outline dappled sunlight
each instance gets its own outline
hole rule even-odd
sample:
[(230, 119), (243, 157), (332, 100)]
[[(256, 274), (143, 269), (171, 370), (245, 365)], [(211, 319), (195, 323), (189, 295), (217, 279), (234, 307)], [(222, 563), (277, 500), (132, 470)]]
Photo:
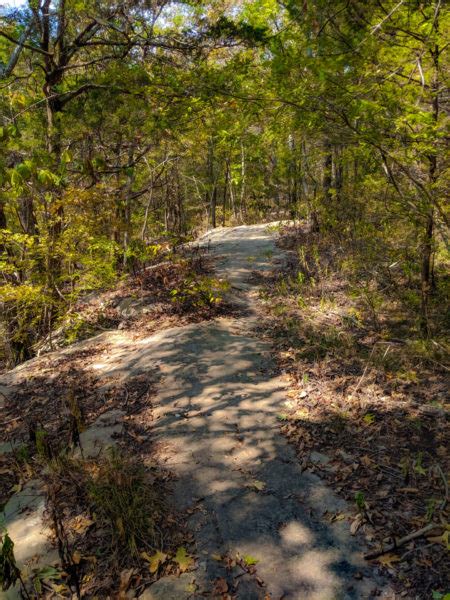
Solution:
[[(257, 575), (274, 597), (329, 600), (345, 591), (349, 598), (362, 598), (357, 584), (348, 592), (348, 581), (357, 570), (363, 572), (374, 590), (376, 586), (369, 568), (362, 564), (357, 545), (342, 522), (329, 524), (323, 520), (323, 512), (336, 513), (346, 506), (317, 476), (302, 470), (292, 446), (280, 435), (278, 418), (286, 404), (286, 380), (274, 374), (270, 345), (256, 336), (254, 330), (258, 317), (224, 318), (167, 329), (144, 338), (122, 333), (113, 335), (92, 361), (84, 365), (85, 372), (100, 373), (100, 391), (125, 386), (124, 403), (128, 401), (127, 384), (152, 375), (157, 385), (157, 402), (152, 411), (152, 439), (158, 461), (175, 474), (172, 502), (176, 511), (187, 510), (203, 567), (196, 572), (196, 580), (201, 589), (208, 590), (216, 577), (226, 576), (225, 566), (213, 557), (248, 557), (255, 562)], [(218, 244), (219, 254), (228, 253), (222, 269), (234, 273), (236, 286), (247, 281), (255, 268), (260, 269), (270, 265), (274, 241), (260, 232), (245, 238), (245, 227), (227, 232), (228, 238)], [(112, 406), (104, 403), (92, 428), (81, 434), (82, 445), (89, 456), (97, 456), (99, 435), (102, 445), (110, 445), (122, 431), (125, 415), (120, 405)], [(250, 254), (256, 258), (248, 262), (246, 244), (260, 244), (260, 258), (254, 246)], [(243, 292), (239, 298), (253, 310), (253, 297)], [(240, 252), (232, 250), (235, 242)]]
[(288, 547), (294, 547), (298, 549), (306, 544), (312, 543), (313, 537), (310, 530), (301, 523), (295, 521), (291, 521), (284, 526), (280, 531), (281, 542)]
[[(317, 479), (301, 472), (293, 451), (277, 432), (278, 426), (276, 416), (286, 401), (283, 380), (266, 375), (270, 370), (269, 348), (265, 343), (247, 334), (239, 333), (232, 319), (165, 331), (149, 338), (136, 349), (117, 362), (113, 359), (103, 374), (113, 379), (126, 374), (135, 376), (146, 371), (149, 364), (157, 364), (160, 371), (159, 404), (156, 408), (153, 431), (156, 443), (161, 446), (165, 463), (178, 475), (175, 491), (176, 502), (191, 508), (201, 497), (208, 514), (211, 510), (216, 516), (220, 533), (213, 544), (216, 552), (253, 553), (258, 559), (258, 574), (275, 589), (298, 590), (300, 580), (309, 589), (333, 590), (338, 584), (341, 561), (354, 561), (354, 568), (361, 566), (352, 559), (351, 543), (339, 526), (324, 527), (317, 538), (317, 524), (311, 516), (317, 506), (335, 509), (342, 505), (329, 489), (321, 489)], [(274, 570), (264, 559), (264, 547), (272, 560), (275, 555), (280, 565)], [(297, 553), (301, 545), (308, 554), (300, 561)], [(313, 571), (310, 560), (315, 560), (319, 566)]]

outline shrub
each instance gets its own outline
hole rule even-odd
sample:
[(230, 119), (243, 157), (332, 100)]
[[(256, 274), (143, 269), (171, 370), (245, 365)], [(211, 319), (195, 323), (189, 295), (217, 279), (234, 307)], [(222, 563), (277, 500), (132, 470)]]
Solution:
[(179, 288), (171, 290), (172, 301), (184, 310), (211, 308), (215, 307), (223, 301), (224, 294), (229, 290), (230, 286), (228, 282), (215, 278), (202, 275), (193, 274), (189, 274), (182, 282)]

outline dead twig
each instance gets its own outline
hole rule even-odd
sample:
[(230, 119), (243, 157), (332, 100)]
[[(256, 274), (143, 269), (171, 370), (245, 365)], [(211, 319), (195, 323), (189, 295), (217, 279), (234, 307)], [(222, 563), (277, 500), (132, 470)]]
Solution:
[(362, 375), (353, 391), (349, 396), (349, 398), (351, 398), (355, 395), (362, 383), (365, 377), (371, 361), (376, 345), (376, 343), (375, 343), (368, 359), (364, 370)]
[(383, 548), (365, 555), (364, 556), (365, 560), (370, 560), (375, 559), (382, 555), (393, 551), (407, 543), (413, 540), (421, 537), (437, 527), (435, 523), (429, 523), (428, 525), (405, 536), (399, 539), (395, 539), (393, 543)]

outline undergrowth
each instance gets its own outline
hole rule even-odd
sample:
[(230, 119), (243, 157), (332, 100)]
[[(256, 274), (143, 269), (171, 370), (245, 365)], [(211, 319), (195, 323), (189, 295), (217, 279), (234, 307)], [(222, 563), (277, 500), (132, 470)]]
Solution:
[(96, 515), (101, 527), (108, 529), (111, 548), (118, 552), (126, 551), (136, 558), (143, 549), (157, 549), (161, 543), (160, 533), (157, 525), (161, 517), (161, 499), (155, 489), (149, 484), (147, 475), (143, 467), (115, 449), (111, 449), (109, 453), (97, 464), (91, 466), (91, 471), (87, 486), (89, 503)]

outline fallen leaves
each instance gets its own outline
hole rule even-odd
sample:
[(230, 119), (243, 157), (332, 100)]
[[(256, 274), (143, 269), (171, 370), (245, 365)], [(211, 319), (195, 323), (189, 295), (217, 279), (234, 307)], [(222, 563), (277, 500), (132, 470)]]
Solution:
[(222, 595), (227, 593), (228, 591), (228, 585), (225, 579), (223, 578), (217, 578), (214, 583), (213, 594), (216, 595)]
[(142, 558), (149, 563), (149, 571), (153, 574), (157, 572), (159, 568), (167, 559), (168, 555), (158, 550), (154, 554), (150, 556), (146, 552), (142, 552), (141, 555)]
[(118, 593), (118, 600), (126, 600), (127, 596), (127, 592), (130, 586), (132, 579), (136, 572), (132, 567), (131, 569), (127, 569), (123, 570), (120, 574), (120, 581)]
[(442, 544), (446, 549), (450, 551), (450, 524), (447, 523), (444, 530), (442, 534), (435, 536), (427, 537), (427, 540), (431, 543)]
[(179, 547), (173, 560), (177, 564), (180, 571), (182, 573), (188, 570), (194, 566), (195, 562), (193, 557), (187, 554), (186, 548), (182, 546), (183, 547)]
[(78, 515), (69, 522), (68, 527), (75, 532), (80, 535), (84, 535), (87, 530), (94, 524), (94, 521), (84, 515)]
[[(447, 549), (450, 538), (441, 523), (448, 521), (449, 489), (448, 421), (444, 419), (447, 408), (440, 404), (435, 411), (433, 405), (446, 397), (446, 374), (438, 366), (430, 366), (409, 352), (410, 342), (386, 346), (383, 333), (376, 332), (372, 324), (362, 316), (356, 320), (342, 319), (354, 305), (354, 283), (339, 271), (335, 278), (332, 270), (321, 278), (334, 304), (332, 311), (323, 306), (323, 287), (312, 285), (305, 290), (305, 305), (299, 308), (296, 293), (278, 294), (278, 282), (292, 276), (291, 266), (277, 271), (266, 284), (265, 293), (275, 302), (267, 304), (270, 321), (262, 332), (271, 336), (279, 367), (290, 380), (288, 397), (278, 418), (281, 430), (296, 449), (302, 470), (318, 472), (332, 489), (357, 509), (349, 524), (352, 535), (362, 532), (368, 544), (368, 555), (376, 555), (376, 547), (389, 556), (382, 558), (395, 566), (398, 579), (410, 595), (426, 595), (437, 580), (441, 589), (450, 563)], [(305, 252), (316, 253), (319, 241), (310, 234), (287, 231), (282, 233), (279, 243), (297, 254), (300, 245)], [(421, 531), (430, 523), (441, 524), (440, 529), (429, 531), (411, 544), (408, 532)], [(329, 456), (329, 463), (323, 468), (311, 457), (314, 450)], [(388, 324), (388, 314), (383, 314), (379, 324), (398, 326), (395, 320)], [(344, 520), (345, 515), (326, 515), (329, 522)], [(395, 543), (405, 539), (405, 552), (399, 551)], [(303, 269), (304, 265), (293, 258), (293, 269)], [(390, 330), (389, 335), (402, 337), (404, 332)], [(402, 558), (400, 565), (395, 557), (397, 551)], [(320, 250), (328, 262), (327, 249)], [(433, 570), (426, 566), (427, 561), (434, 565)], [(361, 492), (361, 502), (355, 497)], [(370, 355), (370, 369), (366, 369)]]

